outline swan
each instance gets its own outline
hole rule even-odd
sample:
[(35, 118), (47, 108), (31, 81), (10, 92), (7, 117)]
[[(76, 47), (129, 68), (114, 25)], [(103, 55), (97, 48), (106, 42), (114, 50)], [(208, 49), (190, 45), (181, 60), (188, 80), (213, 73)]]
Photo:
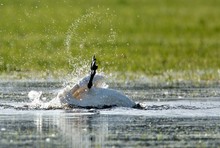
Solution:
[[(120, 92), (116, 90), (107, 88), (103, 83), (104, 76), (97, 74), (96, 76), (96, 71), (98, 67), (96, 64), (96, 59), (94, 55), (92, 60), (91, 67), (91, 71), (90, 75), (87, 76), (78, 81), (79, 82), (72, 86), (67, 86), (59, 92), (57, 96), (45, 105), (48, 107), (57, 106), (64, 106), (66, 105), (72, 107), (94, 108), (118, 107), (129, 107), (131, 108), (136, 106), (136, 103), (121, 92)], [(35, 95), (33, 91), (32, 94), (30, 92), (29, 96), (38, 96), (38, 98), (40, 98), (41, 94), (42, 93), (36, 94)], [(39, 101), (40, 99), (36, 99)]]
[(118, 91), (112, 89), (99, 87), (99, 85), (95, 85), (99, 82), (100, 75), (98, 75), (93, 78), (97, 79), (92, 88), (88, 89), (85, 84), (81, 82), (85, 82), (84, 80), (89, 78), (89, 76), (86, 77), (80, 81), (79, 82), (79, 83), (75, 85), (70, 89), (64, 93), (64, 96), (62, 93), (58, 95), (58, 98), (63, 101), (61, 102), (72, 106), (82, 107), (89, 108), (101, 108), (117, 106), (118, 107), (133, 107), (136, 105), (135, 102), (134, 102), (122, 93)]

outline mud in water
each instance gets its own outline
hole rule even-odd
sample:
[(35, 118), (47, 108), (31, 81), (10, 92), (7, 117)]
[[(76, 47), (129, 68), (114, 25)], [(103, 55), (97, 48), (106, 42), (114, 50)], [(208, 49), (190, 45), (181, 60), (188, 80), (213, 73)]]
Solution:
[(117, 108), (115, 107), (103, 109), (93, 109), (71, 108), (67, 107), (63, 108), (50, 108), (44, 109), (28, 108), (26, 104), (30, 102), (27, 96), (30, 90), (42, 91), (43, 96), (48, 99), (52, 99), (63, 86), (63, 82), (51, 81), (14, 81), (8, 82), (0, 81), (0, 143), (1, 147), (92, 147), (141, 147), (149, 146), (160, 147), (164, 146), (171, 147), (216, 147), (220, 145), (220, 85), (216, 84), (212, 85), (194, 85), (189, 83), (166, 85), (168, 84), (155, 85), (138, 83), (134, 84), (112, 83), (109, 84), (110, 88), (116, 89), (121, 91), (141, 105), (142, 109), (132, 108)]

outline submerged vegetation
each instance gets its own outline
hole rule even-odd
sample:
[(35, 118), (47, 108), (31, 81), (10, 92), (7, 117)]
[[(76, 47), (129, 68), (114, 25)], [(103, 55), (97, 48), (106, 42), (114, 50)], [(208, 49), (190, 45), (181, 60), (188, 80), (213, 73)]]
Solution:
[[(74, 1), (69, 0), (61, 1), (46, 0), (42, 1), (38, 0), (0, 0), (0, 74), (4, 73), (19, 72), (23, 73), (32, 72), (45, 72), (53, 74), (56, 72), (64, 72), (68, 73), (74, 71), (78, 66), (82, 67), (85, 62), (79, 62), (90, 60), (93, 54), (97, 54), (98, 59), (98, 63), (106, 72), (115, 71), (122, 73), (128, 72), (135, 73), (140, 73), (150, 76), (163, 76), (167, 79), (174, 79), (173, 73), (182, 73), (181, 79), (215, 80), (219, 80), (220, 74), (220, 44), (219, 40), (220, 36), (220, 21), (219, 17), (220, 11), (220, 1), (216, 0), (194, 0), (196, 1), (184, 0), (179, 1), (173, 0), (140, 0), (138, 1), (134, 0), (88, 1), (84, 0)], [(70, 38), (68, 42), (68, 34)]]

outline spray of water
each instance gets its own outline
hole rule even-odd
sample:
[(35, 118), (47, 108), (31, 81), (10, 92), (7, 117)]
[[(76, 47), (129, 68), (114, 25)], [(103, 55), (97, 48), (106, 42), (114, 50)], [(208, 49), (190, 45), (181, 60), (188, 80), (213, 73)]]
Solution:
[[(102, 10), (91, 8), (83, 15), (74, 21), (70, 26), (66, 34), (65, 45), (66, 49), (65, 51), (66, 57), (68, 61), (70, 69), (72, 69), (71, 77), (78, 78), (83, 76), (87, 74), (89, 69), (91, 57), (95, 54), (100, 59), (102, 59), (102, 62), (106, 64), (108, 61), (103, 60), (102, 58), (106, 56), (105, 50), (112, 50), (113, 55), (117, 48), (115, 43), (117, 34), (115, 28), (113, 27), (112, 20), (115, 14), (108, 10), (110, 9)], [(104, 67), (99, 69), (99, 73), (104, 71)]]

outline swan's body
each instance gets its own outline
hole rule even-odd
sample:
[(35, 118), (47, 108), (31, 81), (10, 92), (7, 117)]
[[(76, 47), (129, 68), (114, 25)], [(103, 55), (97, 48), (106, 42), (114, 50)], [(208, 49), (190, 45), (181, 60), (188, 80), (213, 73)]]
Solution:
[(103, 76), (99, 75), (95, 75), (93, 82), (93, 87), (90, 89), (88, 89), (87, 84), (89, 77), (89, 76), (86, 77), (82, 79), (76, 84), (73, 87), (67, 86), (61, 90), (60, 91), (57, 96), (47, 103), (46, 98), (42, 97), (42, 92), (32, 91), (29, 92), (28, 96), (32, 101), (29, 105), (29, 107), (34, 108), (62, 108), (66, 106), (78, 107), (89, 108), (95, 108), (118, 107), (135, 107), (136, 103), (120, 92), (112, 89), (108, 89), (106, 85), (102, 83)]
[(116, 106), (121, 107), (134, 107), (135, 105), (136, 104), (127, 97), (121, 93), (111, 89), (101, 88), (93, 88), (91, 89), (82, 95), (81, 99), (77, 99), (73, 97), (71, 93), (68, 93), (66, 96), (66, 100), (69, 105), (72, 105), (82, 107), (93, 107), (97, 108), (110, 107)]
[(100, 81), (104, 78), (100, 75), (95, 75), (93, 83), (93, 87), (90, 89), (87, 88), (87, 84), (89, 77), (89, 76), (86, 77), (81, 80), (70, 89), (65, 91), (65, 93), (61, 93), (56, 97), (60, 98), (62, 103), (75, 106), (82, 107), (92, 107), (99, 108), (115, 106), (122, 107), (133, 107), (137, 104), (131, 100), (123, 94), (115, 90), (101, 87)]

